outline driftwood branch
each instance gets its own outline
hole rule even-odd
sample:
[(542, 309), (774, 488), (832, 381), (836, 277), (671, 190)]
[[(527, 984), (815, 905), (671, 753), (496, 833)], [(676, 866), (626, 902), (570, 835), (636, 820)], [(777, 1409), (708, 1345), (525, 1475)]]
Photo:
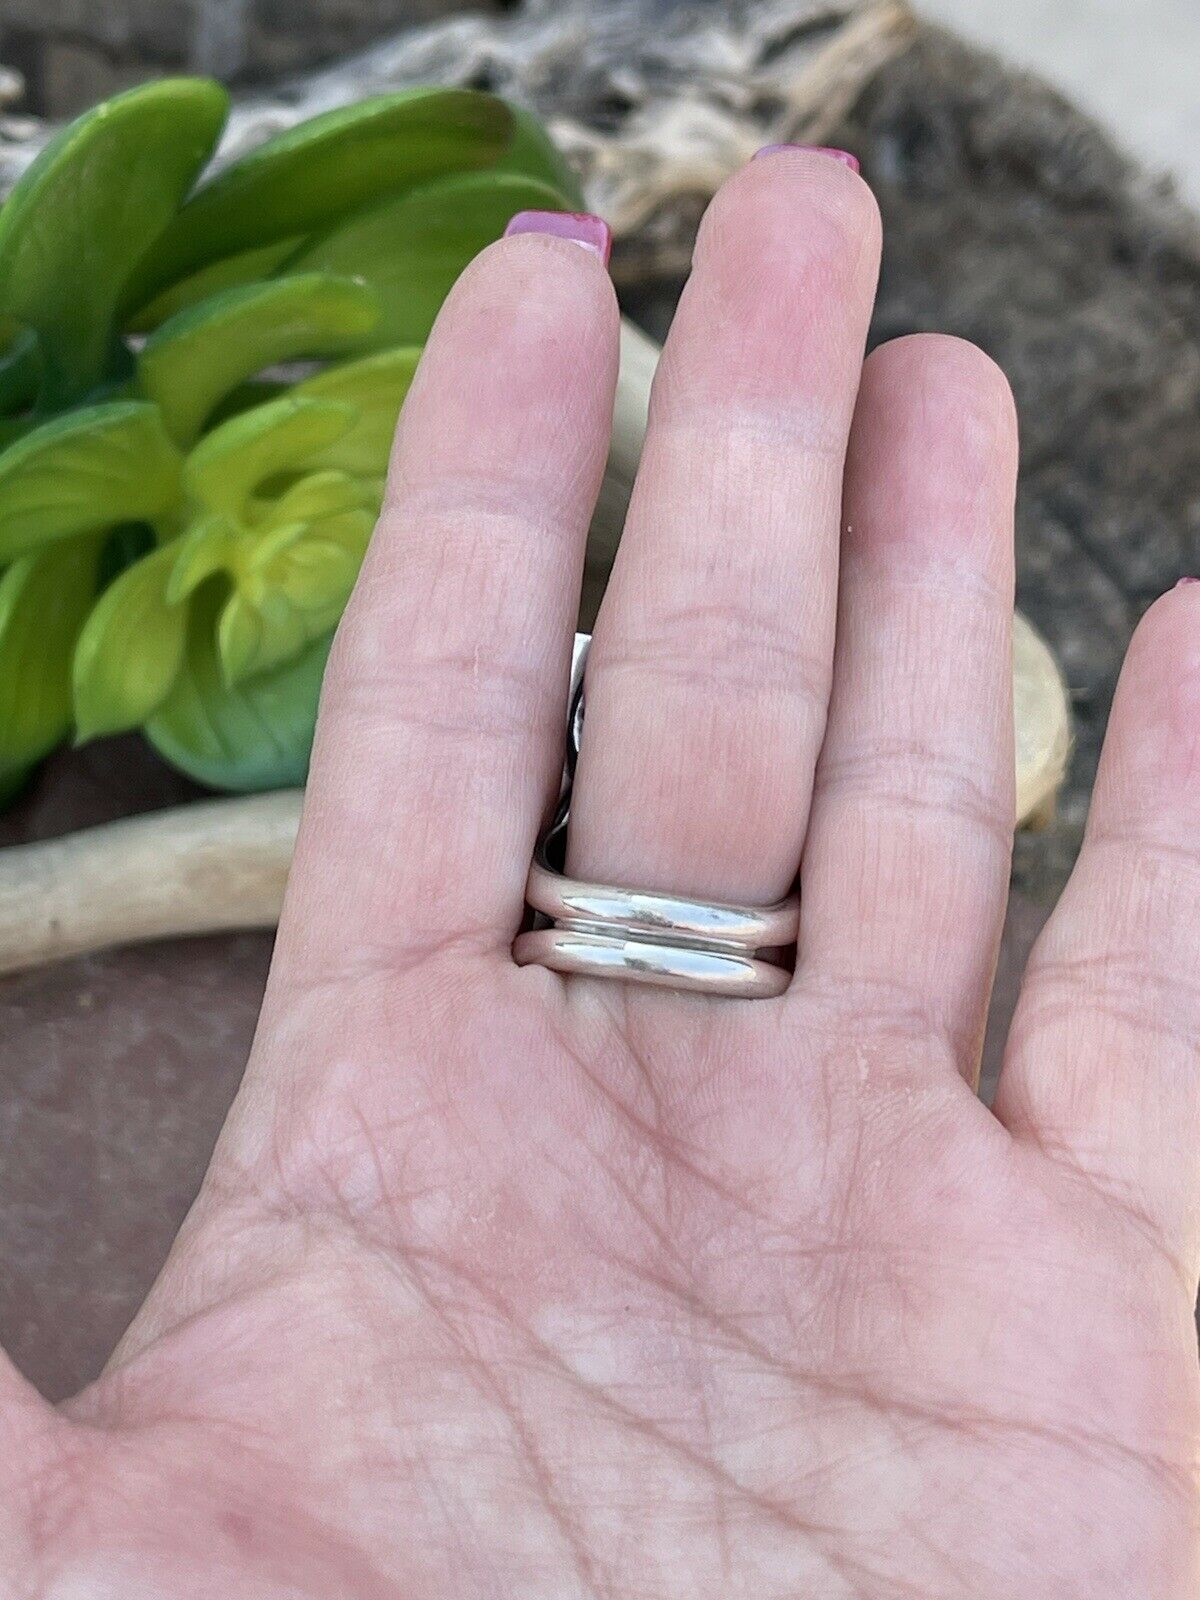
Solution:
[(300, 815), (301, 791), (285, 792), (194, 804), (109, 824), (60, 839), (11, 848), (0, 853), (0, 974), (112, 946), (172, 936), (274, 926), (278, 917)]

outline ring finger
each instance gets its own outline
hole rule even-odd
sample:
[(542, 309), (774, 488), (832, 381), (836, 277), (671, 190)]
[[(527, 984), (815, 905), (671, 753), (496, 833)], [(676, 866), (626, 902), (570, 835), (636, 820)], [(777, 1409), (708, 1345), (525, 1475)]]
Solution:
[(881, 229), (870, 190), (846, 165), (822, 154), (789, 147), (754, 163), (727, 183), (709, 208), (697, 241), (693, 273), (681, 300), (655, 383), (648, 433), (623, 540), (597, 624), (588, 669), (587, 723), (573, 798), (568, 870), (578, 876), (714, 899), (766, 903), (787, 894), (798, 867), (829, 695), (833, 650), (843, 469), (878, 270)]

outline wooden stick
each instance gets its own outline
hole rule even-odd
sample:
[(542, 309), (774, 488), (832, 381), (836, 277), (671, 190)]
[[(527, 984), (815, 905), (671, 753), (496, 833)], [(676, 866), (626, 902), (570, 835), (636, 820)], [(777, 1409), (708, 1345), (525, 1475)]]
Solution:
[(279, 914), (301, 811), (302, 791), (296, 790), (194, 804), (116, 822), (59, 839), (0, 851), (0, 974), (114, 946), (167, 937), (274, 926)]

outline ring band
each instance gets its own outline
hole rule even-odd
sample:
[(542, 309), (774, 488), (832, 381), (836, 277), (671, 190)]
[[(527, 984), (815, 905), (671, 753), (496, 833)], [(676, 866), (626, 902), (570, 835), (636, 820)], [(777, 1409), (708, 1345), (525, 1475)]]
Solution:
[(629, 889), (566, 878), (535, 857), (527, 884), (526, 899), (529, 907), (561, 925), (580, 926), (591, 924), (615, 926), (632, 935), (726, 948), (741, 952), (790, 946), (796, 942), (799, 920), (798, 896), (761, 908), (695, 900), (642, 889)]
[(517, 966), (540, 965), (563, 974), (609, 978), (680, 991), (743, 999), (772, 998), (784, 993), (792, 976), (786, 968), (742, 953), (699, 945), (675, 945), (627, 936), (614, 929), (606, 932), (579, 928), (556, 926), (522, 933), (514, 943), (513, 956)]
[(553, 819), (539, 840), (528, 880), (525, 900), (541, 924), (518, 935), (512, 951), (517, 966), (537, 964), (564, 974), (588, 975), (729, 998), (769, 998), (781, 994), (792, 980), (788, 967), (763, 956), (795, 945), (799, 923), (799, 894), (765, 907), (706, 901), (659, 891), (570, 879), (556, 869), (552, 858), (564, 853), (573, 781), (583, 722), (583, 674), (590, 637), (577, 634), (568, 719), (568, 737), (562, 795)]

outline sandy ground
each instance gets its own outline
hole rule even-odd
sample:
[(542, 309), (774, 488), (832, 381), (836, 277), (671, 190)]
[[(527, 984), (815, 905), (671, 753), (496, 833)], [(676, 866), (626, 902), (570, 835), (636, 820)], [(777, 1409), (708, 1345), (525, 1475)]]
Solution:
[(1200, 0), (917, 0), (918, 10), (1053, 81), (1104, 122), (1151, 170), (1171, 173), (1193, 204), (1200, 205)]

